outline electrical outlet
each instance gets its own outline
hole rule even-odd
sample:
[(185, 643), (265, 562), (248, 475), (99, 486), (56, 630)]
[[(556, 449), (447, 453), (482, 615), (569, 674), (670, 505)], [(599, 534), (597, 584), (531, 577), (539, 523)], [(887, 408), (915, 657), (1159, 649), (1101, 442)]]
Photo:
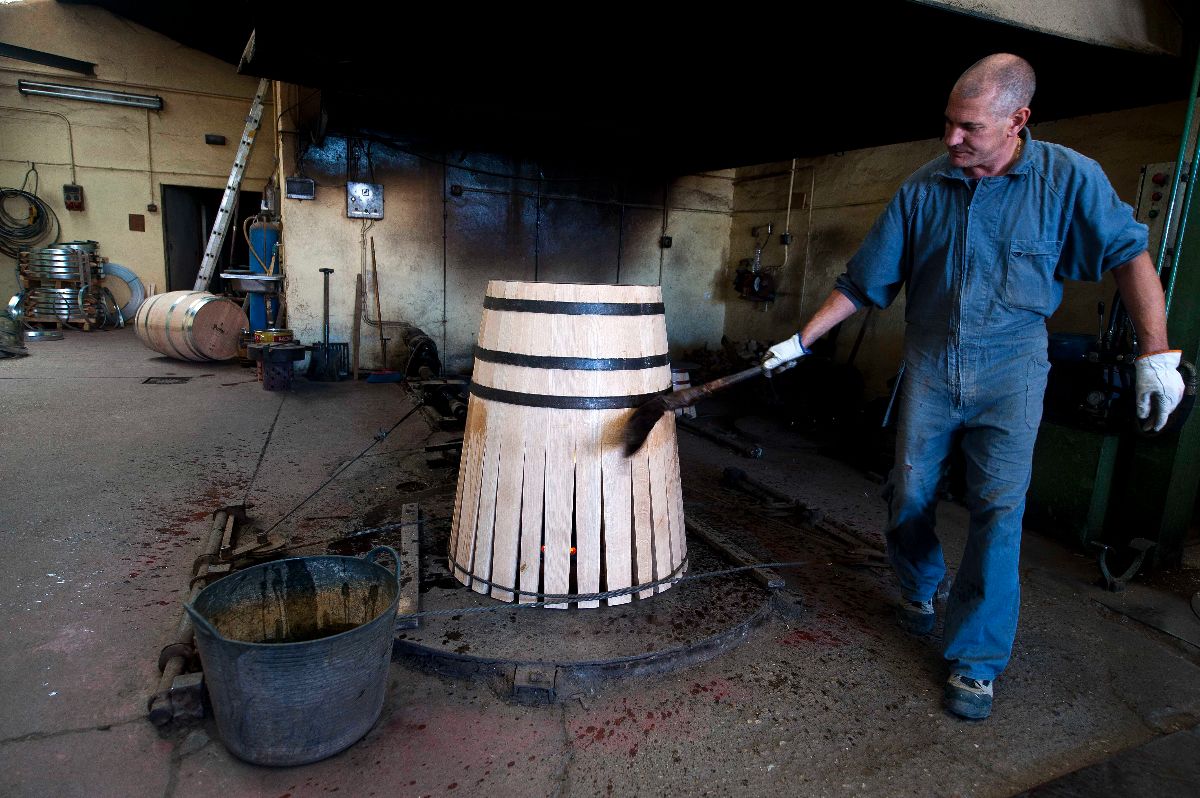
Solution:
[(68, 211), (84, 211), (84, 203), (83, 190), (81, 186), (76, 184), (67, 184), (63, 186), (64, 205)]
[(660, 246), (665, 249), (666, 248), (671, 248), (673, 243), (673, 238), (670, 236), (662, 236), (660, 240)]
[(794, 235), (789, 233), (785, 233), (780, 235), (780, 243), (785, 246), (793, 244), (794, 240)]

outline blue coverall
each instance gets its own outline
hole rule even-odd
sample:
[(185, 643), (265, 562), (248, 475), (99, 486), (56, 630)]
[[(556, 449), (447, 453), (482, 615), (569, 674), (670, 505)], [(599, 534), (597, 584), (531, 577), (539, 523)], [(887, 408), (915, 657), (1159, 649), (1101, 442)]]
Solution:
[(953, 671), (978, 680), (991, 680), (1008, 665), (1020, 609), (1018, 563), (1023, 511), (1048, 370), (1046, 319), (1060, 305), (1064, 279), (1093, 280), (1147, 250), (1147, 229), (1118, 197), (1097, 162), (1063, 146), (1031, 140), (1025, 128), (1023, 153), (1005, 175), (970, 180), (943, 155), (925, 165), (903, 183), (835, 286), (857, 306), (887, 307), (906, 287), (905, 371), (901, 382), (895, 465), (884, 493), (889, 502), (888, 552), (906, 600), (931, 601), (946, 569), (934, 528), (937, 490), (955, 433), (961, 430), (970, 518), (967, 544), (947, 603), (943, 652)]

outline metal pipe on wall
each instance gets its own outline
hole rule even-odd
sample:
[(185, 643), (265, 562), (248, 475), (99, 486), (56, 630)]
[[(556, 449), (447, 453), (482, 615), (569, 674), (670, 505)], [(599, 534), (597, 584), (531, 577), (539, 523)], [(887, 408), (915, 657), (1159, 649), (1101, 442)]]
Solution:
[(72, 184), (76, 183), (76, 166), (73, 142), (73, 136), (72, 127), (69, 119), (63, 114), (51, 111), (19, 107), (7, 106), (0, 106), (0, 109), (55, 116), (62, 119), (67, 124), (70, 163), (71, 171), (71, 180)]

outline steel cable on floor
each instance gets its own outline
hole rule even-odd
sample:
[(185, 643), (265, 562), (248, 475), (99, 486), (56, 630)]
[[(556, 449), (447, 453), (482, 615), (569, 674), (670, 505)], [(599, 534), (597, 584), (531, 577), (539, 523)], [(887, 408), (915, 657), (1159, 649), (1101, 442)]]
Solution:
[(361, 458), (376, 445), (384, 440), (406, 420), (420, 409), (422, 405), (416, 404), (385, 432), (376, 436), (376, 439), (354, 458), (340, 466), (319, 486), (267, 529), (264, 534), (271, 532), (284, 521), (288, 518)]
[[(682, 575), (673, 574), (651, 582), (615, 590), (594, 593), (550, 595), (544, 600), (526, 603), (511, 603), (505, 602), (492, 605), (425, 611), (396, 616), (398, 622), (419, 618), (475, 614), (508, 610), (546, 607), (553, 605), (599, 600), (636, 593), (670, 583), (675, 584), (742, 573), (762, 569), (798, 568), (808, 565), (809, 561), (788, 561), (759, 563), (725, 569)], [(527, 595), (549, 595), (528, 593), (504, 588), (512, 592)]]
[[(684, 575), (679, 573), (681, 566), (675, 572), (652, 582), (602, 592), (582, 594), (544, 594), (518, 590), (512, 587), (498, 586), (503, 590), (517, 595), (542, 596), (543, 600), (534, 602), (520, 603), (502, 602), (490, 605), (426, 611), (397, 616), (398, 622), (419, 618), (473, 614), (529, 608), (540, 608), (553, 605), (605, 599), (637, 593), (663, 585), (674, 584), (737, 574), (762, 569), (776, 569), (797, 568), (809, 565), (809, 561), (782, 561), (778, 562), (760, 562), (747, 565)], [(398, 522), (355, 530), (332, 540), (312, 540), (284, 547), (284, 552), (314, 546), (329, 546), (363, 537), (376, 535), (410, 526), (417, 526), (423, 529), (426, 525), (452, 521), (449, 517), (431, 517), (414, 521)], [(477, 581), (493, 586), (489, 581), (473, 577)]]

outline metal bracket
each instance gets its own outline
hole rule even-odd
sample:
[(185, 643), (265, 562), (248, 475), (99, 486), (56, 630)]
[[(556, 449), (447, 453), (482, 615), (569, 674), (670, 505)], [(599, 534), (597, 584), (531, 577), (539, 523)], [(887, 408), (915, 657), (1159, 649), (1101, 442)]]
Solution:
[(1107, 561), (1107, 556), (1111, 549), (1108, 545), (1094, 541), (1090, 544), (1100, 550), (1097, 559), (1104, 583), (1105, 588), (1113, 593), (1123, 591), (1127, 584), (1139, 571), (1149, 550), (1156, 545), (1154, 541), (1139, 537), (1132, 540), (1128, 543), (1128, 548), (1136, 552), (1134, 559), (1125, 572), (1118, 576), (1114, 576), (1109, 569)]
[(169, 690), (169, 698), (174, 720), (204, 718), (203, 694), (204, 686), (202, 672), (178, 675), (173, 681)]
[(196, 649), (192, 646), (179, 643), (174, 643), (166, 646), (161, 650), (158, 660), (158, 666), (160, 673), (164, 671), (168, 662), (175, 657), (179, 657), (183, 659), (187, 665), (191, 665), (195, 664), (197, 657)]
[(551, 663), (530, 665), (526, 664), (517, 665), (514, 670), (512, 695), (513, 699), (523, 703), (549, 704), (554, 702), (556, 698), (556, 686), (558, 678), (558, 668)]

